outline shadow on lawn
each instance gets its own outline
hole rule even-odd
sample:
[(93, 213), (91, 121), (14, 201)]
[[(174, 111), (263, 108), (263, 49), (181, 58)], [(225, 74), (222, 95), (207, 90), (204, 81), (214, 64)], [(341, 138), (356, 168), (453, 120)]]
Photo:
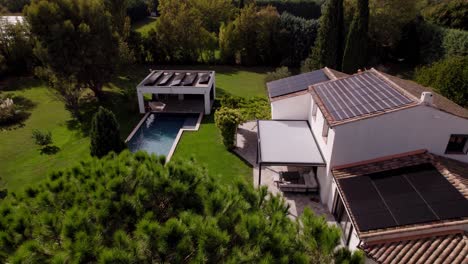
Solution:
[(10, 93), (8, 93), (1, 96), (1, 98), (10, 98), (13, 100), (16, 112), (14, 116), (0, 125), (0, 130), (13, 130), (24, 127), (25, 125), (24, 123), (31, 115), (30, 111), (38, 105), (31, 100), (23, 96), (14, 95)]
[(60, 148), (56, 146), (45, 146), (40, 149), (40, 154), (43, 155), (53, 155), (59, 152), (60, 150)]

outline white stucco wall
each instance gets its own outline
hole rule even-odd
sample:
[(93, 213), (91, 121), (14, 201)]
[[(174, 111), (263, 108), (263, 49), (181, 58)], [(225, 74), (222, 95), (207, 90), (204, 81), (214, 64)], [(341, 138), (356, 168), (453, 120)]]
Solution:
[(310, 107), (310, 94), (303, 94), (305, 95), (300, 95), (272, 102), (271, 105), (272, 119), (277, 119), (298, 120), (308, 120), (308, 115)]
[(349, 123), (335, 127), (335, 139), (333, 153), (330, 162), (332, 166), (341, 165), (391, 155), (422, 149), (426, 149), (435, 154), (459, 160), (464, 162), (468, 162), (468, 155), (446, 155), (445, 151), (451, 134), (468, 134), (468, 120), (452, 115), (424, 105), (419, 106), (386, 114), (380, 116)]

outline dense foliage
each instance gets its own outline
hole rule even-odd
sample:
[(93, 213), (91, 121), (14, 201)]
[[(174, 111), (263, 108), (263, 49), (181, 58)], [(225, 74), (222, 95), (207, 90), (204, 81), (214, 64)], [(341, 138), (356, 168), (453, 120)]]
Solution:
[(18, 75), (30, 72), (32, 70), (35, 59), (33, 57), (33, 51), (34, 43), (27, 24), (19, 21), (16, 24), (12, 23), (8, 23), (5, 19), (0, 19), (0, 78), (9, 75)]
[(451, 100), (465, 107), (468, 107), (468, 56), (462, 57), (448, 57), (429, 66), (422, 67), (415, 72), (415, 80), (423, 85), (432, 87)]
[(276, 68), (275, 71), (271, 72), (268, 72), (265, 78), (265, 82), (267, 83), (272, 81), (282, 79), (291, 76), (291, 72), (289, 71), (288, 67), (283, 66), (283, 67)]
[(324, 4), (316, 41), (311, 56), (309, 59), (303, 69), (311, 70), (315, 68), (321, 68), (326, 66), (335, 69), (341, 69), (343, 49), (343, 36), (344, 32), (343, 11), (343, 0), (329, 0)]
[(343, 56), (342, 71), (348, 73), (355, 73), (359, 69), (363, 68), (367, 63), (368, 36), (369, 16), (369, 0), (358, 0), (357, 5), (357, 9), (349, 29)]
[(225, 107), (221, 107), (220, 109), (216, 110), (215, 115), (215, 121), (216, 125), (220, 131), (223, 139), (223, 143), (227, 149), (233, 149), (235, 146), (235, 141), (236, 133), (238, 125), (242, 122), (242, 117), (240, 111), (237, 109), (233, 109)]
[(92, 119), (90, 135), (91, 139), (91, 155), (93, 156), (102, 157), (112, 151), (119, 153), (125, 147), (120, 137), (120, 129), (114, 114), (109, 110), (108, 110), (103, 107), (99, 107), (99, 109)]
[(268, 99), (264, 97), (258, 97), (258, 96), (250, 98), (239, 97), (237, 96), (226, 95), (221, 98), (221, 106), (227, 108), (236, 109), (240, 111), (242, 118), (240, 119), (244, 120), (271, 119), (271, 113), (270, 104)]
[(37, 56), (41, 59), (44, 68), (57, 79), (68, 79), (73, 78), (77, 84), (77, 88), (90, 88), (98, 98), (102, 95), (102, 86), (109, 81), (119, 61), (119, 36), (110, 13), (103, 1), (78, 0), (74, 1), (62, 0), (34, 0), (25, 10), (26, 17), (31, 27), (31, 31), (38, 42), (36, 49)]
[(431, 24), (423, 22), (417, 25), (417, 33), (419, 42), (420, 58), (423, 63), (431, 63), (433, 62), (449, 56), (468, 56), (468, 31), (444, 28)]
[(258, 6), (266, 6), (271, 5), (275, 7), (281, 15), (285, 12), (289, 13), (295, 16), (306, 19), (318, 19), (321, 14), (321, 7), (323, 0), (257, 0), (256, 2)]
[(292, 15), (285, 12), (280, 15), (279, 28), (280, 46), (282, 47), (277, 55), (281, 54), (281, 65), (286, 65), (296, 67), (308, 56), (316, 38), (318, 27), (319, 25), (318, 20), (309, 20)]
[(40, 185), (26, 189), (25, 193), (14, 195), (0, 204), (0, 262), (19, 263), (237, 263), (331, 263), (334, 249), (339, 244), (339, 229), (328, 225), (324, 219), (316, 217), (307, 208), (300, 218), (301, 223), (293, 221), (287, 216), (288, 208), (280, 198), (266, 194), (266, 189), (256, 190), (249, 184), (242, 182), (232, 185), (223, 185), (192, 161), (172, 161), (164, 167), (164, 160), (141, 152), (136, 154), (125, 152), (119, 155), (112, 154), (102, 159), (93, 159), (67, 170), (54, 172)]
[(468, 1), (464, 0), (444, 0), (440, 2), (433, 5), (431, 5), (424, 9), (422, 13), (425, 20), (440, 26), (457, 29), (468, 30)]
[(8, 11), (14, 13), (18, 13), (22, 11), (25, 6), (31, 2), (31, 0), (0, 0), (0, 6), (6, 7)]

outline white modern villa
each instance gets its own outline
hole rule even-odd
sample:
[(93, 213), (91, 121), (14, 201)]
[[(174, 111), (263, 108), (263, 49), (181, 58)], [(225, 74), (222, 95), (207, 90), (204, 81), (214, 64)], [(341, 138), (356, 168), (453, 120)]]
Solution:
[(304, 180), (289, 182), (287, 178), (274, 179), (284, 191), (314, 191), (318, 193), (321, 201), (333, 215), (343, 231), (343, 244), (351, 249), (362, 248), (367, 255), (368, 263), (468, 263), (468, 110), (458, 105), (428, 88), (372, 69), (349, 75), (326, 68), (267, 83), (272, 112), (272, 120), (258, 121), (258, 141), (257, 162), (260, 168), (259, 183), (266, 179), (261, 174), (263, 167), (280, 165), (310, 168), (310, 173), (301, 174)]

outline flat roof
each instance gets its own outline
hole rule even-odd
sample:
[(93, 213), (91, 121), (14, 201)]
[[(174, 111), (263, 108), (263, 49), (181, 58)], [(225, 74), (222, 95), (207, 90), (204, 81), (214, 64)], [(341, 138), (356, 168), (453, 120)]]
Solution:
[(178, 70), (153, 70), (137, 87), (152, 88), (169, 88), (173, 87), (186, 88), (205, 88), (209, 87), (213, 80), (214, 76), (214, 71), (200, 71)]
[(258, 120), (258, 134), (259, 148), (258, 152), (259, 158), (259, 163), (268, 164), (286, 164), (311, 165), (324, 166), (325, 162), (307, 121), (279, 120)]
[(270, 99), (272, 98), (297, 92), (300, 91), (308, 90), (308, 86), (330, 80), (327, 76), (322, 69), (318, 70), (293, 76), (273, 81), (266, 83)]

